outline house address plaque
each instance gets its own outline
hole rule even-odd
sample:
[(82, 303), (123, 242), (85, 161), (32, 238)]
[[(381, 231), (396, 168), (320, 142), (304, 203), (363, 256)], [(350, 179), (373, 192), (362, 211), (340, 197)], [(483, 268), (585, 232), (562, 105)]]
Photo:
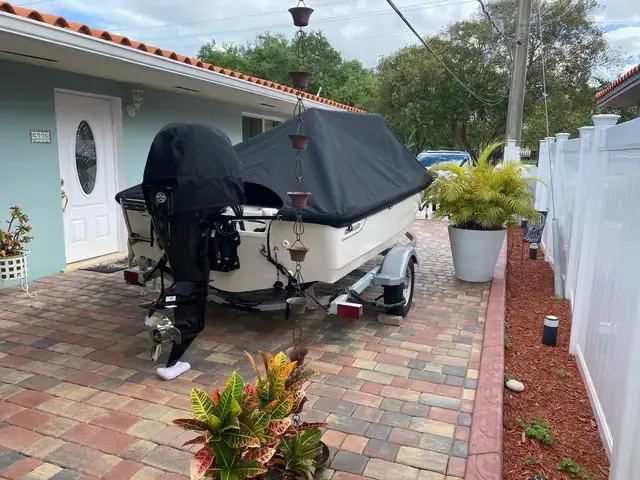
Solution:
[(40, 144), (51, 144), (51, 132), (47, 130), (30, 130), (30, 139), (31, 143)]

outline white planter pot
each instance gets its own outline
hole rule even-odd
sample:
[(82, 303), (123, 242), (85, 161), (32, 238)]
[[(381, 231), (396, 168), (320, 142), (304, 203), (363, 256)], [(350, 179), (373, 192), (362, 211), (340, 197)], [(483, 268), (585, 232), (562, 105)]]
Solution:
[(0, 257), (0, 281), (15, 280), (21, 280), (26, 278), (27, 272), (26, 260), (24, 255), (18, 255), (20, 256), (4, 257)]
[(492, 280), (494, 270), (506, 233), (506, 229), (491, 231), (469, 230), (456, 228), (449, 225), (449, 234), (456, 278), (468, 282), (483, 283)]

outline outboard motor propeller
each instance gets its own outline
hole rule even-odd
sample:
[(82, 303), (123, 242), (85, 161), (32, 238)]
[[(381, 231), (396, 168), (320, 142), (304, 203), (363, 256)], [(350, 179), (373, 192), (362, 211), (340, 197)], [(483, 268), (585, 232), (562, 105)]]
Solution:
[[(226, 135), (213, 127), (197, 124), (170, 124), (163, 128), (155, 137), (146, 162), (142, 185), (146, 205), (159, 242), (165, 253), (160, 269), (169, 264), (173, 283), (165, 290), (163, 281), (160, 295), (152, 304), (145, 323), (150, 327), (151, 357), (155, 361), (160, 357), (163, 345), (172, 344), (166, 367), (158, 369), (158, 374), (165, 379), (172, 379), (185, 372), (191, 367), (180, 359), (204, 327), (205, 310), (209, 284), (210, 262), (208, 254), (212, 228), (228, 207), (236, 207), (245, 204), (244, 189), (238, 161), (231, 143)], [(171, 309), (173, 320), (160, 311)]]

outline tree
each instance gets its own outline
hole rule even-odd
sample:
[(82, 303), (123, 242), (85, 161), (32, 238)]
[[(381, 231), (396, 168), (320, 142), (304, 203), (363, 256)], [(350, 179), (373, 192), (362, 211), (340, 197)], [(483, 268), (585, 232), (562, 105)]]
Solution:
[[(486, 4), (489, 14), (503, 29), (504, 36), (496, 33), (480, 10), (469, 19), (451, 24), (441, 34), (425, 39), (460, 79), (487, 102), (479, 99), (463, 88), (423, 46), (407, 47), (381, 59), (378, 66), (379, 94), (378, 109), (399, 133), (418, 151), (424, 148), (457, 147), (472, 150), (504, 136), (513, 40), (515, 36), (515, 0), (498, 0)], [(574, 1), (554, 0), (541, 3), (542, 19), (542, 43), (540, 37), (540, 22), (536, 11), (533, 17), (530, 37), (524, 113), (523, 145), (535, 148), (546, 133), (544, 107), (541, 54), (544, 46), (549, 107), (550, 130), (552, 134), (561, 131), (576, 134), (579, 126), (591, 124), (590, 118), (595, 109), (594, 96), (600, 85), (596, 70), (615, 70), (621, 65), (620, 57), (609, 48), (604, 33), (591, 19), (599, 4), (594, 0)]]
[[(319, 92), (324, 96), (345, 104), (361, 108), (368, 108), (376, 93), (376, 78), (370, 70), (364, 68), (358, 60), (345, 61), (322, 32), (314, 31), (308, 34), (304, 44), (305, 52), (299, 52), (299, 44), (295, 38), (290, 41), (281, 34), (272, 34), (268, 32), (257, 35), (254, 40), (243, 45), (231, 44), (218, 45), (213, 41), (202, 46), (197, 54), (200, 59), (209, 63), (282, 84), (290, 84), (290, 72), (301, 68), (310, 72), (310, 83), (308, 91), (315, 94)], [(299, 65), (298, 53), (304, 53), (303, 63)]]

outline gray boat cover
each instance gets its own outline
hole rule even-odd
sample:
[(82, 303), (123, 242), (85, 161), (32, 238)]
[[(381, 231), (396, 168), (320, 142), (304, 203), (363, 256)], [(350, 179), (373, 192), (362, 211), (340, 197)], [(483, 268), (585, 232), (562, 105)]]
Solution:
[[(312, 138), (304, 154), (304, 190), (311, 193), (303, 213), (304, 222), (343, 227), (398, 203), (428, 187), (432, 181), (430, 176), (391, 128), (379, 115), (315, 109), (308, 109), (303, 113), (304, 133)], [(277, 127), (234, 146), (240, 162), (247, 204), (278, 208), (283, 220), (294, 220), (296, 215), (287, 192), (299, 190), (294, 173), (297, 151), (292, 149), (289, 135), (296, 133), (296, 119), (290, 119)]]

